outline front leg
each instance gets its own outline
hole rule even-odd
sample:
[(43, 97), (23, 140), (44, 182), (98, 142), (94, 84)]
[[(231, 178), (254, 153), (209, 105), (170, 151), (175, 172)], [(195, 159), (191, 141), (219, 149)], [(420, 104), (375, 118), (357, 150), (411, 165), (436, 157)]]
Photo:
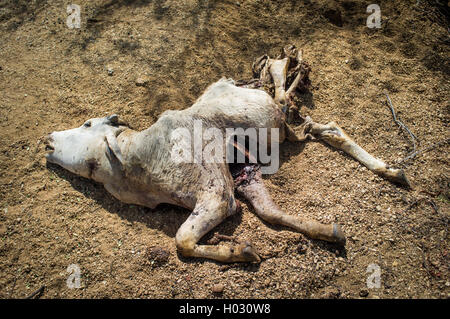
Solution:
[(387, 179), (405, 186), (411, 187), (411, 185), (403, 170), (391, 168), (381, 160), (371, 155), (348, 136), (343, 129), (339, 127), (336, 123), (332, 122), (325, 125), (309, 121), (309, 132), (313, 135), (323, 140), (327, 143), (336, 148), (342, 150), (360, 162), (370, 170)]
[(200, 198), (191, 214), (178, 230), (176, 236), (176, 244), (178, 249), (183, 256), (190, 257), (198, 257), (211, 259), (223, 262), (260, 262), (259, 257), (250, 243), (246, 242), (236, 245), (231, 246), (225, 245), (198, 245), (197, 242), (207, 233), (223, 221), (227, 217), (235, 213), (237, 209), (237, 205), (233, 194), (223, 194), (212, 192), (208, 192)]

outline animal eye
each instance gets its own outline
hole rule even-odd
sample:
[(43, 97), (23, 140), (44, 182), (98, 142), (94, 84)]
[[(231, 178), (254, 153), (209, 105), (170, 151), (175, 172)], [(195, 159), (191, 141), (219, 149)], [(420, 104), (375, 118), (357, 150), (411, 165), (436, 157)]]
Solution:
[(87, 122), (86, 122), (82, 125), (85, 127), (91, 127), (91, 122), (89, 121)]

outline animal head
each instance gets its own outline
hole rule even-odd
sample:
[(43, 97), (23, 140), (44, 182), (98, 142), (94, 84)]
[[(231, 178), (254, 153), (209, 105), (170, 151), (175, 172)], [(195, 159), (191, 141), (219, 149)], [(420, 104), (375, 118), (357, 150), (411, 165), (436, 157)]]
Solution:
[(117, 136), (128, 127), (122, 122), (120, 122), (118, 116), (114, 114), (103, 118), (94, 118), (87, 120), (84, 124), (77, 128), (61, 131), (53, 132), (47, 136), (44, 142), (47, 153), (46, 156), (47, 161), (61, 166), (69, 171), (87, 178), (99, 179), (100, 175), (105, 174), (105, 171), (110, 171), (116, 166), (120, 166), (124, 163), (121, 151), (117, 141)]

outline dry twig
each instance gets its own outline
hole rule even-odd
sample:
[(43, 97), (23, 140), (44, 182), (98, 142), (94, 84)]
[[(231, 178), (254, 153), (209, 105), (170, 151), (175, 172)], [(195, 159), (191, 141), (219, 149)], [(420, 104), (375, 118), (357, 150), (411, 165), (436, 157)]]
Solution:
[(27, 299), (33, 299), (35, 296), (36, 298), (39, 297), (41, 295), (45, 288), (45, 286), (41, 286), (41, 287), (28, 296), (24, 298)]
[(388, 106), (389, 106), (394, 120), (397, 125), (401, 128), (407, 131), (411, 138), (413, 144), (413, 148), (414, 148), (413, 152), (416, 152), (416, 139), (418, 142), (418, 139), (409, 129), (406, 125), (397, 118), (392, 102), (386, 91), (385, 94), (387, 98)]
[(413, 152), (398, 163), (399, 164), (400, 164), (409, 160), (415, 157), (420, 154), (427, 152), (443, 145), (450, 142), (450, 139), (447, 139), (431, 145), (421, 150)]

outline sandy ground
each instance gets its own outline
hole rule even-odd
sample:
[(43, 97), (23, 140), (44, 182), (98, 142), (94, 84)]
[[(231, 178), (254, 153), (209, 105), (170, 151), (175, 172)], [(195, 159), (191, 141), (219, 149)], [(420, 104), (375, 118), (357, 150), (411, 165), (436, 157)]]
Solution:
[[(419, 139), (418, 150), (449, 139), (449, 60), (448, 5), (436, 5), (437, 1), (378, 1), (382, 14), (382, 29), (370, 29), (365, 26), (367, 1), (216, 1), (76, 0), (81, 9), (81, 29), (69, 29), (66, 24), (68, 1), (0, 1), (0, 276), (0, 298), (24, 298), (42, 286), (42, 298), (450, 298), (449, 259), (449, 166), (448, 143), (443, 143), (403, 164), (414, 187), (411, 191), (379, 178), (347, 156), (321, 143), (282, 144), (281, 169), (274, 175), (266, 177), (266, 184), (277, 203), (289, 214), (299, 214), (325, 222), (339, 222), (349, 238), (345, 249), (319, 241), (313, 241), (282, 227), (270, 226), (255, 216), (244, 201), (242, 213), (229, 218), (213, 231), (251, 241), (265, 259), (260, 265), (238, 264), (225, 265), (208, 260), (184, 258), (176, 253), (174, 234), (190, 213), (183, 209), (163, 204), (154, 210), (121, 203), (108, 194), (103, 186), (73, 175), (58, 167), (46, 164), (40, 138), (49, 132), (79, 126), (88, 118), (118, 113), (136, 129), (146, 129), (164, 110), (188, 108), (208, 85), (223, 76), (239, 79), (250, 79), (252, 59), (266, 53), (276, 55), (284, 45), (292, 43), (304, 49), (304, 58), (311, 66), (312, 90), (301, 97), (301, 113), (323, 123), (334, 120), (371, 153), (394, 165), (413, 150), (410, 137), (394, 123), (383, 92), (387, 91), (401, 119)], [(68, 289), (68, 265), (77, 264), (81, 273), (81, 288)], [(367, 271), (372, 263), (381, 275), (380, 288), (368, 288), (366, 283), (373, 270)], [(201, 240), (205, 244), (212, 233)]]

